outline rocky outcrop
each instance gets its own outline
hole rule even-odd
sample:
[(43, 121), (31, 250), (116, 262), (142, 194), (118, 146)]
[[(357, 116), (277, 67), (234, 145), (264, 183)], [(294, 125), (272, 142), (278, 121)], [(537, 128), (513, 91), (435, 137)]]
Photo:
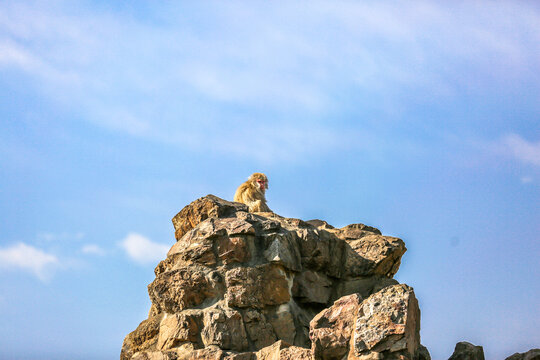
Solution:
[(516, 353), (505, 359), (506, 360), (540, 360), (540, 349), (532, 349), (524, 353)]
[(152, 303), (148, 318), (124, 339), (120, 359), (194, 359), (265, 360), (292, 359), (429, 359), (429, 353), (420, 344), (420, 313), (413, 289), (393, 279), (406, 248), (402, 240), (384, 235), (375, 228), (358, 223), (336, 229), (322, 220), (305, 221), (282, 217), (273, 213), (249, 213), (245, 205), (226, 201), (210, 194), (189, 204), (173, 218), (176, 242), (155, 269), (156, 278), (147, 288)]
[(455, 349), (449, 360), (484, 360), (484, 354), (482, 346), (476, 346), (470, 343), (466, 342), (460, 342), (456, 344)]

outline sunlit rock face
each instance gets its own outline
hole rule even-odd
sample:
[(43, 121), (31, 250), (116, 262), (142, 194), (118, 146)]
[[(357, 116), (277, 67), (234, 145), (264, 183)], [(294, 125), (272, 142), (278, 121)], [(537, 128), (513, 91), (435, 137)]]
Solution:
[(338, 229), (321, 220), (306, 221), (282, 217), (274, 213), (249, 213), (245, 205), (223, 200), (210, 194), (189, 204), (173, 218), (176, 242), (155, 269), (156, 278), (147, 287), (152, 304), (148, 318), (124, 339), (120, 360), (141, 359), (226, 359), (232, 360), (323, 359), (429, 359), (429, 353), (420, 344), (420, 313), (413, 289), (393, 279), (406, 248), (401, 239), (382, 235), (378, 229), (361, 224), (353, 224)]

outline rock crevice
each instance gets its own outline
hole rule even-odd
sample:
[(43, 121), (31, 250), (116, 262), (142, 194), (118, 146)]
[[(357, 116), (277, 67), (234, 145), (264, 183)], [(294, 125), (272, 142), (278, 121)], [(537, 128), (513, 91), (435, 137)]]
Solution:
[(153, 359), (227, 359), (231, 360), (294, 359), (429, 359), (429, 353), (420, 344), (420, 311), (412, 288), (393, 279), (406, 249), (402, 239), (382, 235), (378, 229), (361, 224), (353, 224), (337, 229), (323, 221), (285, 218), (273, 213), (249, 213), (245, 205), (223, 200), (210, 194), (193, 202), (181, 210), (173, 219), (176, 242), (155, 269), (156, 278), (147, 287), (152, 304), (149, 317), (124, 339), (120, 360)]

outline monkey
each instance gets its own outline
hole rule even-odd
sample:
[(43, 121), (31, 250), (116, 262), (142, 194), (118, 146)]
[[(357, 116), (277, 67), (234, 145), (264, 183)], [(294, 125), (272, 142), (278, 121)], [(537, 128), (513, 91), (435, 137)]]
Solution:
[(271, 212), (270, 208), (267, 205), (265, 196), (265, 192), (268, 187), (268, 179), (264, 173), (254, 173), (249, 177), (247, 181), (241, 184), (236, 191), (233, 201), (247, 204), (250, 212)]

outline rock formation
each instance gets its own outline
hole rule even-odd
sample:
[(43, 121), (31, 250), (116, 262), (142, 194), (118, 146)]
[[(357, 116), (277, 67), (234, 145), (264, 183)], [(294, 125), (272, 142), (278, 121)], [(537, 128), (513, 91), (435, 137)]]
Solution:
[(470, 343), (466, 342), (460, 342), (456, 344), (455, 349), (449, 360), (484, 360), (484, 354), (482, 346), (476, 346)]
[(152, 303), (148, 318), (124, 339), (120, 360), (188, 359), (259, 360), (313, 359), (330, 360), (381, 359), (430, 359), (427, 349), (420, 344), (420, 310), (412, 288), (393, 279), (406, 248), (402, 240), (384, 235), (375, 228), (355, 223), (338, 229), (320, 220), (305, 221), (282, 217), (273, 213), (248, 213), (246, 205), (226, 201), (210, 194), (189, 204), (173, 218), (176, 242), (155, 269), (156, 278), (147, 288)]
[(540, 360), (540, 349), (536, 348), (538, 349), (532, 349), (524, 353), (516, 353), (505, 359), (506, 360)]

